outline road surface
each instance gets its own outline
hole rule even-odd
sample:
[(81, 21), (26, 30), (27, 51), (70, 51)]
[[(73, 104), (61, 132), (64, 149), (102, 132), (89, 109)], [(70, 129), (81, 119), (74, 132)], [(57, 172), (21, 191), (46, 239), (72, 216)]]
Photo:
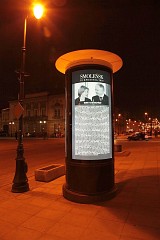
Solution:
[[(55, 138), (51, 139), (45, 139), (47, 140), (39, 139), (24, 139), (23, 143), (24, 147), (24, 156), (26, 160), (28, 166), (28, 170), (27, 177), (29, 178), (33, 178), (35, 169), (43, 167), (52, 164), (61, 163), (59, 164), (64, 164), (64, 155), (65, 157), (64, 150), (64, 138)], [(14, 177), (15, 171), (16, 162), (15, 160), (17, 155), (16, 151), (17, 147), (17, 141), (14, 139), (0, 139), (0, 168), (1, 172), (0, 177), (0, 187), (3, 186), (7, 185), (12, 183)]]
[[(27, 176), (29, 180), (29, 184), (32, 188), (36, 187), (38, 183), (35, 183), (34, 174), (35, 169), (43, 167), (52, 164), (60, 163), (61, 164), (65, 164), (65, 144), (64, 138), (42, 139), (36, 139), (24, 139), (24, 156), (28, 165), (28, 171)], [(0, 139), (0, 168), (1, 172), (0, 177), (0, 187), (8, 186), (8, 191), (11, 187), (15, 172), (16, 161), (15, 160), (16, 156), (17, 142), (15, 139)], [(117, 139), (117, 144), (122, 144), (122, 151), (137, 152), (141, 153), (141, 151), (150, 151), (154, 153), (158, 151), (158, 147), (160, 144), (160, 138), (154, 139), (147, 141), (128, 141), (125, 139)], [(115, 157), (115, 164), (116, 162), (116, 155)]]

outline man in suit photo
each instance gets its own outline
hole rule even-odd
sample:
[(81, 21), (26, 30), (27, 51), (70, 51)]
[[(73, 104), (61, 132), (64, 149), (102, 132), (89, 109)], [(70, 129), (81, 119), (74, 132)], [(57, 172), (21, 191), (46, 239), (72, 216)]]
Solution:
[(105, 94), (104, 93), (104, 85), (100, 83), (97, 83), (95, 86), (95, 91), (96, 95), (92, 97), (92, 102), (101, 102), (102, 105), (109, 105), (109, 99), (107, 95)]

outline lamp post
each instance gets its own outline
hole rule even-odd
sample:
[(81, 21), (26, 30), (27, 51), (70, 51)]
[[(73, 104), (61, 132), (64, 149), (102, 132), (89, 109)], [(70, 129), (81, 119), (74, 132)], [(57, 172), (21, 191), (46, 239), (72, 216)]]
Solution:
[(39, 121), (40, 125), (40, 132), (44, 131), (45, 130), (45, 126), (46, 122), (45, 120), (43, 121), (41, 120)]
[(15, 121), (11, 121), (10, 123), (9, 121), (10, 129), (10, 135), (12, 138), (12, 125), (16, 124), (13, 122)]
[(121, 114), (118, 114), (118, 136), (121, 132)]
[(150, 124), (150, 136), (152, 136), (152, 127), (153, 129), (152, 122), (152, 118), (147, 119), (149, 120)]
[[(23, 42), (22, 51), (21, 68), (19, 72), (19, 96), (18, 103), (21, 109), (21, 113), (19, 119), (18, 139), (17, 153), (16, 162), (16, 167), (14, 179), (13, 178), (12, 192), (19, 193), (29, 191), (29, 187), (27, 175), (26, 175), (28, 168), (27, 164), (24, 157), (23, 138), (23, 109), (24, 91), (24, 87), (25, 71), (26, 51), (26, 38), (27, 24), (27, 20), (28, 16), (26, 16), (24, 22)], [(43, 9), (42, 5), (39, 4), (34, 6), (34, 14), (37, 19), (41, 17), (43, 13)]]
[(148, 117), (148, 113), (146, 112), (144, 113), (145, 117), (145, 130), (144, 128), (145, 132), (146, 134), (147, 128)]

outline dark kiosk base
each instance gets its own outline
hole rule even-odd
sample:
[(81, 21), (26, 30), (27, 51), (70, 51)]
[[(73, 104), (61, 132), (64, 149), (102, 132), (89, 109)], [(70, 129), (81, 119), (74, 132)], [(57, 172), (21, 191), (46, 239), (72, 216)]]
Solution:
[(65, 198), (71, 201), (72, 201), (80, 203), (91, 203), (103, 201), (107, 200), (115, 196), (116, 192), (116, 187), (114, 183), (114, 174), (113, 161), (112, 159), (102, 163), (97, 163), (93, 162), (87, 163), (84, 161), (80, 163), (75, 163), (67, 164), (66, 175), (66, 181), (67, 183), (63, 185), (63, 194)]
[(116, 195), (116, 190), (117, 190), (115, 186), (114, 189), (112, 191), (108, 192), (109, 191), (101, 193), (97, 194), (97, 193), (94, 195), (87, 195), (78, 193), (71, 191), (70, 190), (66, 188), (66, 184), (64, 184), (63, 187), (63, 196), (67, 199), (74, 202), (81, 203), (89, 204), (99, 202), (108, 200), (112, 198)]

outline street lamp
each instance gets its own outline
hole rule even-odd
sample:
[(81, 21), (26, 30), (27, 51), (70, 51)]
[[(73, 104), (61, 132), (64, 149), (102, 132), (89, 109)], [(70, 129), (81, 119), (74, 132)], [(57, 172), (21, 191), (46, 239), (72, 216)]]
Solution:
[(12, 122), (9, 122), (10, 127), (11, 125), (10, 130), (10, 135), (12, 138), (12, 125), (16, 124), (13, 122), (15, 121), (10, 121)]
[(147, 119), (149, 120), (150, 124), (150, 136), (152, 136), (152, 118)]
[(145, 117), (145, 127), (144, 131), (146, 132), (147, 131), (147, 127), (148, 117), (148, 113), (146, 112), (144, 113)]
[[(20, 82), (19, 91), (19, 97), (18, 102), (22, 110), (21, 111), (19, 119), (18, 141), (17, 151), (16, 164), (15, 176), (14, 176), (12, 188), (12, 192), (18, 193), (23, 192), (29, 191), (29, 188), (28, 179), (26, 175), (28, 168), (27, 164), (25, 161), (24, 155), (23, 140), (23, 109), (24, 91), (24, 87), (25, 71), (26, 51), (26, 38), (27, 24), (27, 20), (28, 16), (26, 16), (24, 22), (23, 42), (22, 51), (21, 68), (19, 72), (19, 84)], [(38, 14), (38, 19), (42, 16), (43, 12), (43, 8), (42, 5), (38, 4), (39, 7), (37, 8), (37, 4), (36, 6), (35, 4), (33, 9), (36, 19)], [(40, 10), (41, 14), (37, 13), (39, 12)], [(39, 9), (39, 11), (37, 10), (34, 9)]]
[(121, 114), (118, 114), (118, 136), (120, 133), (120, 129), (121, 125), (120, 121), (121, 117)]

